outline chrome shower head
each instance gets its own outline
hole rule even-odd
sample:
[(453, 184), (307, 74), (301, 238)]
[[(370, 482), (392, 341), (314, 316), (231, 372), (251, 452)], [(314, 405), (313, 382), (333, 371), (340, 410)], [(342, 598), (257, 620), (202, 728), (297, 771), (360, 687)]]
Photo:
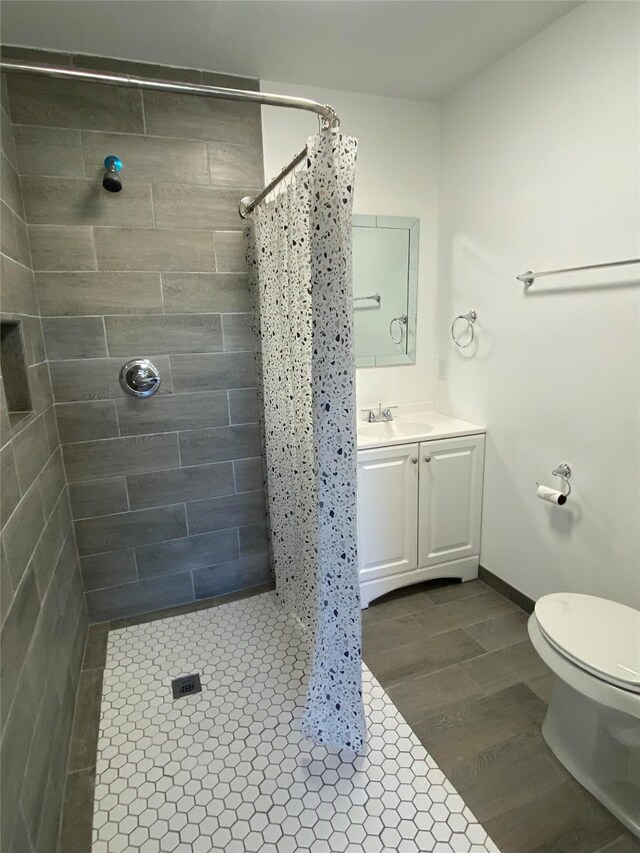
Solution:
[(113, 155), (109, 155), (104, 161), (104, 165), (106, 170), (103, 176), (102, 184), (104, 189), (110, 192), (120, 192), (122, 188), (122, 182), (119, 173), (122, 168), (122, 163), (119, 158)]

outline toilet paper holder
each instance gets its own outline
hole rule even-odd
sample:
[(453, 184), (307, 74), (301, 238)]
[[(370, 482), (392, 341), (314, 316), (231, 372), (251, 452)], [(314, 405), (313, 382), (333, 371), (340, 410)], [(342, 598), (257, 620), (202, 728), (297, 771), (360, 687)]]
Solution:
[[(569, 482), (572, 475), (572, 470), (570, 464), (562, 461), (557, 467), (552, 470), (552, 475), (560, 478), (564, 481), (562, 486), (566, 486), (566, 491), (563, 490), (564, 497), (567, 498), (570, 496), (572, 489), (570, 482)], [(539, 487), (542, 485), (538, 482), (535, 483)]]

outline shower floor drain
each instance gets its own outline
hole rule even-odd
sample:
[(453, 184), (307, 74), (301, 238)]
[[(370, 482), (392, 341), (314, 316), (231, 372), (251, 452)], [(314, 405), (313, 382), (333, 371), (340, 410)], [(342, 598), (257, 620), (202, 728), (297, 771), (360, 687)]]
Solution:
[(172, 680), (171, 684), (174, 699), (197, 693), (202, 692), (202, 688), (199, 674), (197, 673), (179, 677)]

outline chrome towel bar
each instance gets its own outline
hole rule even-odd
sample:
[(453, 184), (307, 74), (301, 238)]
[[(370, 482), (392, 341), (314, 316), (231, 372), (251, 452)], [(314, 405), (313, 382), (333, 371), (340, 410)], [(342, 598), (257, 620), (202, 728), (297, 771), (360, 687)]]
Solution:
[(535, 271), (529, 271), (517, 276), (517, 280), (522, 281), (527, 287), (531, 285), (536, 278), (564, 273), (568, 273), (580, 271), (636, 264), (640, 264), (640, 258), (632, 259), (580, 266), (534, 272)]
[(381, 302), (381, 296), (379, 292), (368, 296), (353, 297), (353, 302), (364, 301), (371, 300), (376, 302), (379, 306)]

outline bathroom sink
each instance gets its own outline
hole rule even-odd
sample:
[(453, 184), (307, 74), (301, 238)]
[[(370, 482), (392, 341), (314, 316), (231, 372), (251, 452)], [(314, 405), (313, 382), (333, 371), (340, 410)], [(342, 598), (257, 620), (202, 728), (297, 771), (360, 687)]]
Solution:
[(445, 415), (431, 409), (421, 411), (410, 411), (405, 414), (397, 413), (393, 420), (375, 423), (359, 420), (357, 426), (357, 442), (359, 450), (398, 444), (405, 444), (444, 438), (458, 437), (482, 433), (485, 431), (483, 427)]
[(398, 418), (390, 421), (375, 423), (359, 423), (357, 430), (359, 438), (368, 440), (380, 440), (418, 438), (422, 437), (433, 431), (433, 426), (427, 422), (419, 420), (406, 418)]

